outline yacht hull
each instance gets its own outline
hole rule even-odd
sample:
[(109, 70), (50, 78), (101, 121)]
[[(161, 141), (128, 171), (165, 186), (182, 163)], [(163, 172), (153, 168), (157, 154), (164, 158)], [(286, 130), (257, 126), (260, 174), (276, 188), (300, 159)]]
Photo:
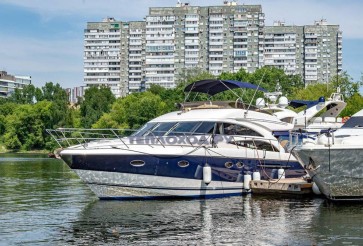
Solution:
[[(243, 176), (259, 170), (262, 179), (277, 178), (272, 176), (277, 174), (277, 169), (284, 168), (286, 177), (300, 177), (306, 174), (302, 167), (295, 159), (282, 161), (277, 159), (263, 160), (256, 158), (248, 158), (241, 156), (233, 156), (228, 152), (218, 148), (206, 155), (204, 150), (199, 150), (190, 155), (190, 149), (184, 148), (184, 152), (172, 155), (167, 153), (176, 153), (174, 148), (161, 148), (153, 147), (154, 154), (135, 152), (135, 150), (116, 150), (112, 149), (104, 150), (65, 150), (61, 152), (61, 157), (93, 191), (101, 199), (125, 199), (176, 198), (181, 197), (200, 198), (239, 195), (246, 191), (243, 187)], [(203, 172), (205, 166), (210, 167), (211, 179), (209, 183), (205, 178)], [(131, 164), (135, 161), (137, 165)]]
[(121, 200), (134, 199), (162, 199), (183, 197), (196, 198), (211, 198), (225, 196), (241, 195), (243, 192), (243, 183), (239, 182), (227, 182), (213, 181), (207, 185), (201, 180), (186, 179), (182, 178), (166, 177), (125, 173), (118, 173), (98, 171), (82, 170), (74, 170), (77, 174), (90, 188), (100, 199), (117, 199)]
[(330, 147), (324, 146), (317, 147), (313, 146), (305, 146), (297, 148), (293, 151), (298, 160), (305, 165), (307, 171), (319, 188), (322, 193), (330, 200), (342, 201), (363, 200), (363, 152), (363, 147), (353, 148), (341, 148), (333, 146)]

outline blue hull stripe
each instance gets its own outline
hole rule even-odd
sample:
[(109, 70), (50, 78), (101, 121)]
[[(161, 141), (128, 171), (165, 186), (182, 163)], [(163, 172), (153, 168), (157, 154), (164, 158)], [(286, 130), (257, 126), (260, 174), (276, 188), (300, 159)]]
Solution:
[[(161, 158), (152, 156), (132, 155), (121, 156), (119, 155), (108, 155), (104, 156), (96, 155), (73, 155), (67, 156), (61, 156), (67, 164), (73, 169), (110, 172), (121, 173), (130, 173), (134, 174), (191, 179), (202, 180), (202, 168), (207, 162), (212, 170), (212, 181), (219, 181), (236, 182), (240, 176), (247, 173), (251, 174), (254, 171), (260, 171), (261, 179), (277, 178), (277, 167), (285, 168), (285, 177), (300, 177), (306, 174), (302, 166), (296, 161), (293, 162), (269, 160), (262, 160), (237, 158), (219, 158), (204, 156), (186, 156), (178, 157), (172, 156)], [(141, 166), (132, 166), (131, 164), (133, 161), (145, 163)], [(190, 164), (184, 167), (179, 166), (179, 161)], [(228, 163), (231, 168), (226, 168)]]

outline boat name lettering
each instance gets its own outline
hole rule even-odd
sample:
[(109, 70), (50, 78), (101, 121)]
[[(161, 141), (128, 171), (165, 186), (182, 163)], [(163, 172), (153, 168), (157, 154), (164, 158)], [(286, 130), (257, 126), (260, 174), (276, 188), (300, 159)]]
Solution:
[[(203, 144), (208, 143), (211, 138), (211, 135), (207, 136), (157, 136), (147, 137), (143, 138), (137, 137), (129, 137), (130, 143), (133, 144), (163, 144), (176, 145), (174, 144), (180, 145), (185, 144), (183, 145), (192, 144)], [(233, 136), (225, 136), (217, 135), (213, 137), (213, 141), (214, 143), (225, 142), (229, 142), (233, 140)]]

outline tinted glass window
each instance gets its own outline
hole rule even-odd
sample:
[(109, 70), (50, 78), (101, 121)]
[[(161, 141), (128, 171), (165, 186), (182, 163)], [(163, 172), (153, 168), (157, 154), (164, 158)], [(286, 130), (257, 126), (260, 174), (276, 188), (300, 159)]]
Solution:
[(181, 122), (177, 124), (177, 126), (167, 135), (182, 135), (186, 133), (189, 134), (201, 123), (199, 122)]
[(164, 123), (160, 123), (153, 129), (152, 130), (150, 134), (147, 135), (159, 136), (162, 136), (166, 134), (176, 123), (177, 122), (168, 122)]
[(363, 116), (354, 116), (352, 117), (348, 120), (346, 122), (342, 127), (343, 128), (350, 128), (359, 127), (363, 127)]
[(257, 149), (261, 150), (272, 151), (277, 152), (278, 150), (271, 144), (267, 142), (256, 140), (242, 140), (244, 141), (239, 141), (231, 142), (239, 146), (253, 149)]
[(134, 136), (142, 136), (148, 132), (150, 130), (157, 124), (155, 123), (147, 123), (143, 126), (137, 131), (133, 134), (131, 135)]
[(213, 132), (215, 123), (213, 122), (202, 122), (202, 123), (194, 132), (194, 134), (212, 134)]
[(262, 135), (253, 130), (248, 128), (244, 126), (231, 124), (227, 123), (224, 123), (223, 126), (224, 134), (227, 135), (238, 135), (255, 136), (262, 136)]

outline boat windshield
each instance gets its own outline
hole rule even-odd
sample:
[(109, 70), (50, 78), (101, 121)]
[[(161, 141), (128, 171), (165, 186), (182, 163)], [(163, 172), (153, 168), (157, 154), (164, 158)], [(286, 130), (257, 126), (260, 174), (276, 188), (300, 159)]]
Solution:
[(251, 136), (258, 136), (262, 137), (263, 135), (245, 126), (230, 123), (220, 122), (206, 122), (196, 121), (194, 122), (150, 122), (146, 124), (136, 132), (133, 136), (169, 136), (192, 135), (215, 134), (228, 135)]
[(151, 123), (149, 122), (144, 125), (138, 130), (134, 133), (133, 132), (132, 136), (141, 136), (146, 135), (146, 133), (150, 131), (157, 123)]

